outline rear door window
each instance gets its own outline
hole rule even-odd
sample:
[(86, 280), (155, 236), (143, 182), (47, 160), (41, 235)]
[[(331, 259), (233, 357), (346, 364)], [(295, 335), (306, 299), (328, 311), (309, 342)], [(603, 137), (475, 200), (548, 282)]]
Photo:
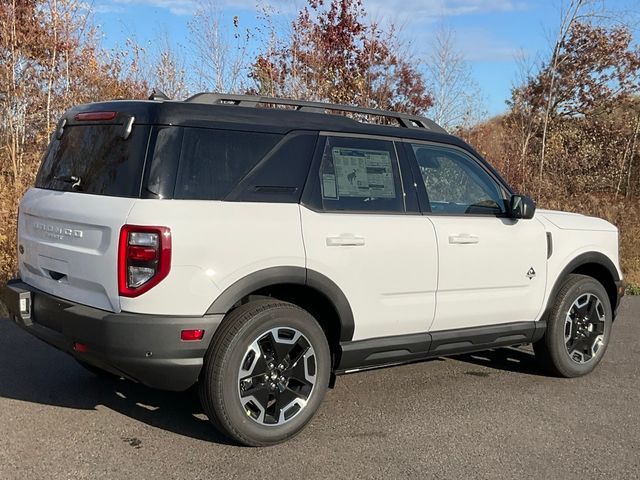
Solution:
[(404, 202), (398, 162), (393, 142), (382, 140), (365, 138), (327, 137), (322, 158), (319, 175), (322, 210), (334, 211), (405, 212)]
[(123, 139), (123, 126), (119, 124), (109, 125), (67, 126), (61, 139), (53, 139), (44, 158), (36, 179), (36, 187), (50, 190), (71, 191), (92, 194), (122, 197), (139, 197), (150, 128), (144, 125), (134, 125), (132, 132), (128, 139)]
[(243, 178), (278, 142), (283, 136), (281, 135), (252, 132), (219, 130), (200, 128), (185, 128), (182, 144), (182, 148), (175, 189), (174, 198), (181, 199), (223, 200)]

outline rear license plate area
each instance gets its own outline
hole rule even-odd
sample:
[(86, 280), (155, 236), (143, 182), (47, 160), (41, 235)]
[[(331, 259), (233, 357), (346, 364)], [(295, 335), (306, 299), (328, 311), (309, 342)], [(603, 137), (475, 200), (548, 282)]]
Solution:
[(33, 299), (31, 291), (22, 288), (17, 285), (7, 284), (6, 297), (10, 314), (14, 322), (27, 326), (33, 325), (32, 324)]

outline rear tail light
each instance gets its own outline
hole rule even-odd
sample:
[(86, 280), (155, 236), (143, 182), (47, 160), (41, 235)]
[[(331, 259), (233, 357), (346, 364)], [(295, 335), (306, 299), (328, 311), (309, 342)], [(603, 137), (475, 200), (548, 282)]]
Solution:
[(165, 227), (125, 225), (121, 228), (118, 253), (119, 259), (118, 273), (119, 295), (127, 297), (136, 297), (151, 289), (167, 276), (170, 270), (171, 258), (171, 233), (169, 228)]

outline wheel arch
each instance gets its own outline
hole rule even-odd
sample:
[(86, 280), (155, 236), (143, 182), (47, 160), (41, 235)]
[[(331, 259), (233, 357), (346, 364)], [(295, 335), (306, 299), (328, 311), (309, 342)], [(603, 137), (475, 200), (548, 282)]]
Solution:
[(618, 283), (621, 279), (617, 269), (611, 259), (602, 253), (593, 251), (580, 254), (568, 263), (557, 278), (551, 291), (545, 315), (549, 311), (559, 292), (562, 286), (570, 274), (582, 274), (593, 278), (602, 284), (606, 291), (609, 298), (612, 309), (615, 312), (619, 300), (618, 291)]
[(315, 317), (322, 327), (332, 348), (343, 342), (352, 340), (355, 327), (352, 309), (345, 295), (337, 285), (327, 277), (320, 273), (303, 267), (287, 266), (268, 268), (254, 272), (238, 280), (223, 291), (210, 306), (206, 314), (225, 314), (237, 306), (250, 301), (252, 297), (262, 297), (267, 296), (295, 304), (306, 310)]

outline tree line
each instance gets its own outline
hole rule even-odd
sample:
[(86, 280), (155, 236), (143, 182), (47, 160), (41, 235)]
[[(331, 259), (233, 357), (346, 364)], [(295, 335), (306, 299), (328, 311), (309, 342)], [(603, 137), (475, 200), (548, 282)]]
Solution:
[[(489, 159), (518, 191), (532, 195), (541, 207), (560, 208), (603, 216), (620, 226), (623, 266), (630, 281), (640, 284), (640, 256), (634, 242), (640, 232), (640, 51), (628, 26), (601, 9), (599, 1), (571, 0), (564, 4), (554, 44), (536, 60), (522, 67), (522, 78), (514, 84), (504, 115), (483, 120), (482, 95), (461, 52), (455, 46), (455, 33), (447, 27), (437, 27), (431, 49), (424, 58), (416, 55), (396, 24), (376, 21), (367, 14), (365, 0), (311, 0), (283, 26), (281, 16), (266, 4), (260, 4), (257, 26), (247, 29), (238, 17), (227, 18), (213, 0), (200, 0), (188, 27), (191, 33), (187, 47), (173, 44), (168, 33), (161, 33), (150, 48), (130, 39), (118, 48), (105, 49), (90, 6), (79, 0), (0, 0), (0, 279), (14, 275), (17, 201), (31, 184), (50, 135), (63, 111), (75, 104), (119, 98), (146, 99), (153, 87), (178, 100), (202, 90), (248, 93), (343, 103), (426, 115), (467, 140)], [(189, 65), (187, 48), (196, 61)]]

